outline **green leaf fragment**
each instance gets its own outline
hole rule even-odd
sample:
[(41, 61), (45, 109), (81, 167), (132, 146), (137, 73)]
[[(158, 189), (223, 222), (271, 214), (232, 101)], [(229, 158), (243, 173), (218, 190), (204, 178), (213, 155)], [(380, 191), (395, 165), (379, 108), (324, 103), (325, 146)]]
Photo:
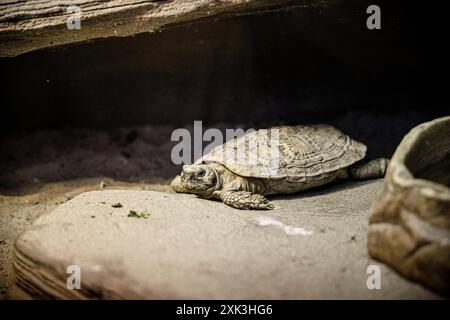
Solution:
[(130, 210), (128, 216), (129, 217), (141, 219), (148, 219), (150, 215), (150, 214), (144, 211), (145, 212), (137, 212), (133, 210)]

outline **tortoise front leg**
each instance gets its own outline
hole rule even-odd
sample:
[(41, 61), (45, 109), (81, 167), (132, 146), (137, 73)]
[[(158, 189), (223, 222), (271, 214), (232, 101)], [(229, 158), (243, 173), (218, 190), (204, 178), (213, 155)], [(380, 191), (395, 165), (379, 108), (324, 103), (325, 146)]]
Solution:
[(222, 191), (220, 194), (220, 199), (226, 204), (234, 208), (247, 210), (250, 209), (269, 210), (275, 208), (263, 195), (250, 192), (246, 191)]

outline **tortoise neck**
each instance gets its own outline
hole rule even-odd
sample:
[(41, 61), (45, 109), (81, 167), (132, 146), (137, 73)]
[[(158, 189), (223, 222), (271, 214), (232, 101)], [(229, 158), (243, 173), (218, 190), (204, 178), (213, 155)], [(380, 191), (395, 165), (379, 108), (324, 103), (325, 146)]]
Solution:
[(225, 184), (226, 185), (236, 179), (237, 175), (232, 172), (223, 165), (219, 163), (212, 163), (211, 162), (210, 167), (215, 171), (217, 178), (216, 190), (221, 190)]
[(219, 163), (213, 163), (209, 165), (214, 169), (216, 173), (218, 178), (218, 182), (216, 185), (217, 191), (221, 190), (236, 191), (246, 191), (254, 193), (267, 194), (267, 189), (262, 179), (249, 177), (244, 177), (234, 173), (223, 165)]

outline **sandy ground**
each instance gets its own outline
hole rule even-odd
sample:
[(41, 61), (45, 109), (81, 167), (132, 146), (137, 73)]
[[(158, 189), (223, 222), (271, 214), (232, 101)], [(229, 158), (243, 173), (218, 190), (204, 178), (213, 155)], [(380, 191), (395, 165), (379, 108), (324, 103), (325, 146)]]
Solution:
[[(90, 190), (113, 189), (137, 189), (172, 192), (168, 185), (171, 178), (179, 172), (179, 168), (170, 162), (170, 151), (175, 143), (170, 141), (170, 135), (175, 126), (154, 127), (146, 126), (134, 128), (120, 128), (108, 130), (70, 129), (27, 133), (3, 134), (0, 143), (0, 227), (0, 297), (5, 297), (8, 292), (10, 273), (10, 257), (14, 239), (38, 217), (79, 194)], [(390, 124), (391, 130), (380, 131), (376, 128), (370, 129), (367, 125), (371, 118), (367, 116), (367, 121), (358, 123), (360, 133), (366, 127), (365, 133), (357, 138), (371, 137), (374, 147), (369, 144), (369, 156), (374, 153), (386, 156), (399, 141), (407, 126), (411, 128), (417, 119), (412, 118), (411, 123), (401, 127)], [(344, 119), (342, 123), (355, 123), (355, 115)], [(379, 132), (392, 132), (393, 139), (388, 139)]]
[[(150, 190), (172, 192), (168, 184), (170, 180), (179, 170), (176, 166), (172, 165), (169, 157), (172, 144), (169, 140), (173, 127), (141, 127), (143, 128), (119, 129), (105, 131), (81, 129), (57, 131), (41, 131), (23, 134), (3, 135), (0, 146), (2, 157), (0, 157), (0, 298), (7, 294), (9, 286), (10, 257), (14, 239), (38, 217), (84, 191), (117, 188)], [(168, 135), (168, 139), (156, 139)]]
[[(57, 182), (46, 185), (40, 188), (39, 191), (20, 196), (0, 196), (0, 299), (7, 295), (10, 283), (11, 252), (15, 238), (22, 232), (31, 225), (34, 220), (40, 216), (48, 212), (77, 195), (86, 191), (109, 189), (136, 189), (172, 192), (168, 184), (151, 184), (125, 183), (109, 179), (94, 178), (90, 179), (78, 179), (68, 182)], [(106, 187), (101, 186), (106, 183)]]
[[(17, 240), (14, 263), (19, 285), (10, 290), (11, 298), (24, 297), (25, 291), (35, 297), (55, 298), (146, 299), (427, 299), (436, 297), (420, 286), (409, 282), (384, 265), (368, 257), (366, 246), (369, 209), (382, 185), (382, 180), (349, 181), (295, 195), (271, 197), (276, 209), (269, 211), (248, 211), (231, 208), (219, 202), (188, 195), (136, 190), (107, 190), (83, 193), (42, 217)], [(67, 267), (75, 264), (81, 269), (81, 290), (67, 290)], [(369, 290), (367, 268), (379, 267), (381, 281), (379, 290)], [(130, 210), (146, 214), (146, 218), (129, 217)], [(122, 207), (112, 207), (119, 201)]]

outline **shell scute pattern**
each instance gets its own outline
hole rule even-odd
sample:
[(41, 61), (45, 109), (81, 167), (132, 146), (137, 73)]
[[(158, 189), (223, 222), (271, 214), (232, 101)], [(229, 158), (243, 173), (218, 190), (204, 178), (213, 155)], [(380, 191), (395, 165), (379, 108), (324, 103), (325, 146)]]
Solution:
[[(230, 170), (242, 176), (265, 178), (290, 178), (294, 181), (306, 180), (310, 177), (315, 177), (347, 167), (364, 158), (367, 146), (352, 139), (330, 125), (314, 125), (312, 126), (284, 126), (250, 132), (243, 136), (229, 141), (222, 145), (215, 148), (198, 160), (197, 163), (220, 162)], [(237, 155), (241, 149), (240, 159)]]

